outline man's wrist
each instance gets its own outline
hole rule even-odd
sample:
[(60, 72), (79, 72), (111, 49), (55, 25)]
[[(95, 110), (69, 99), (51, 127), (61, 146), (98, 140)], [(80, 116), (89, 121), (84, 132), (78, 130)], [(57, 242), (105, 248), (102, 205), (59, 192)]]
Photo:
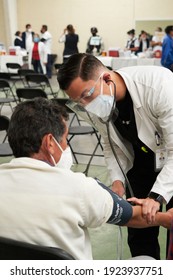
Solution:
[(150, 192), (148, 195), (148, 197), (160, 203), (161, 206), (164, 202), (165, 201), (163, 196), (159, 194), (154, 192)]

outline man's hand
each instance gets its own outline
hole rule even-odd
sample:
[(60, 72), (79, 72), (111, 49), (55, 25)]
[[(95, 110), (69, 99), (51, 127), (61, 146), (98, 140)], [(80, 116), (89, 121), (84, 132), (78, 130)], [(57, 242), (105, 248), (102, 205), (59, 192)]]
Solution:
[(155, 222), (155, 216), (158, 211), (159, 211), (160, 207), (160, 203), (154, 200), (155, 199), (148, 198), (144, 199), (140, 199), (133, 197), (128, 199), (127, 200), (127, 201), (135, 203), (137, 205), (141, 205), (142, 207), (142, 217), (146, 220), (148, 224), (153, 224), (151, 223)]
[(123, 183), (121, 181), (117, 180), (118, 181), (114, 181), (112, 185), (112, 191), (119, 195), (121, 198), (125, 193), (125, 189)]

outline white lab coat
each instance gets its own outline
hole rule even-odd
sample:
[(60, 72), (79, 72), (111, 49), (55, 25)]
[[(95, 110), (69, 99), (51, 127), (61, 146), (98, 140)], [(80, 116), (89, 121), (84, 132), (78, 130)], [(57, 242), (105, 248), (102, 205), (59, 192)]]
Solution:
[[(47, 49), (45, 46), (46, 45), (42, 42), (39, 42), (38, 45), (38, 50), (40, 58), (40, 62), (43, 70), (43, 73), (46, 74), (46, 65), (43, 63), (47, 63), (48, 56)], [(32, 43), (31, 48), (29, 50), (28, 59), (29, 69), (32, 69), (33, 68), (32, 63), (32, 52), (34, 45), (34, 43)]]
[[(135, 118), (138, 132), (138, 136), (142, 142), (154, 152), (156, 152), (157, 147), (156, 143), (155, 134), (156, 130), (163, 138), (163, 142), (168, 151), (168, 158), (167, 162), (159, 174), (153, 186), (152, 191), (158, 193), (164, 197), (167, 203), (173, 195), (173, 75), (170, 70), (157, 66), (139, 66), (135, 67), (123, 68), (115, 72), (120, 74), (124, 80), (131, 97), (133, 101)], [(133, 151), (131, 144), (121, 136), (110, 123), (110, 130), (111, 138), (113, 142), (124, 171), (127, 172), (132, 167), (134, 158)], [(124, 177), (114, 158), (109, 142), (105, 125), (101, 123), (97, 117), (93, 115), (93, 121), (96, 127), (101, 134), (104, 142), (103, 144), (105, 157), (111, 177), (112, 181), (116, 180), (120, 180), (124, 182)]]

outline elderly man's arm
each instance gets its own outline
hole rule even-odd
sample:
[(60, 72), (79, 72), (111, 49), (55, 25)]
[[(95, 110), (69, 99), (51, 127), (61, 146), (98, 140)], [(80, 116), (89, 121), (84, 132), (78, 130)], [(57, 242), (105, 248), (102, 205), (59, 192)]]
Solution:
[(137, 228), (142, 228), (154, 226), (162, 226), (168, 229), (170, 229), (171, 223), (173, 219), (173, 208), (170, 209), (166, 212), (157, 212), (155, 216), (155, 220), (151, 223), (148, 223), (146, 219), (143, 218), (142, 214), (142, 210), (141, 206), (137, 205), (132, 207), (133, 208), (133, 212), (132, 217), (127, 224), (123, 225), (125, 226)]
[(107, 219), (107, 223), (121, 226), (125, 226), (137, 228), (144, 228), (154, 226), (162, 226), (166, 228), (170, 229), (172, 218), (173, 220), (173, 208), (166, 212), (165, 213), (159, 212), (156, 213), (155, 218), (152, 222), (148, 222), (143, 216), (142, 210), (142, 206), (145, 200), (146, 199), (139, 199), (134, 197), (128, 200), (136, 204), (137, 205), (133, 206), (127, 201), (115, 193), (101, 182), (97, 179), (96, 178), (97, 183), (104, 189), (109, 192), (113, 200), (113, 204), (112, 213), (108, 220)]

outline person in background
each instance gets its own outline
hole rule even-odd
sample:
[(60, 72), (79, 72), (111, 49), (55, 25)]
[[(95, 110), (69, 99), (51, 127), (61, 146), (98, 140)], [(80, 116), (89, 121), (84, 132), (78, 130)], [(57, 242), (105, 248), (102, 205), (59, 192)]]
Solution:
[(139, 48), (139, 41), (137, 37), (135, 37), (135, 30), (133, 29), (129, 30), (127, 33), (129, 38), (128, 38), (125, 50), (129, 50), (133, 53), (136, 54), (138, 52)]
[(161, 62), (162, 66), (163, 66), (173, 71), (173, 26), (171, 25), (172, 26), (167, 26), (165, 29), (166, 36), (164, 38), (162, 46), (162, 51)]
[[(116, 71), (111, 71), (94, 56), (85, 53), (73, 55), (59, 70), (57, 77), (60, 88), (66, 92), (73, 102), (83, 107), (90, 115), (95, 128), (100, 132), (103, 142), (104, 154), (112, 183), (112, 190), (121, 196), (125, 195), (128, 198), (134, 195), (139, 198), (144, 198), (142, 208), (143, 216), (149, 222), (151, 222), (164, 203), (168, 210), (173, 204), (173, 107), (173, 75), (168, 69), (158, 66), (133, 66), (120, 69)], [(156, 259), (160, 259), (160, 248), (158, 239), (159, 231), (159, 227), (154, 228), (142, 229), (136, 229), (128, 228), (128, 243), (131, 251), (132, 257), (139, 255), (148, 255)], [(115, 152), (121, 165), (121, 169), (113, 153)], [(126, 184), (128, 179), (130, 184)]]
[(143, 30), (142, 30), (140, 35), (139, 36), (139, 48), (137, 52), (136, 53), (142, 52), (146, 52), (149, 48), (150, 47), (150, 43), (147, 32), (146, 32)]
[(9, 143), (13, 151), (14, 157), (9, 163), (0, 164), (0, 176), (1, 180), (0, 189), (1, 198), (0, 203), (0, 237), (6, 237), (25, 242), (52, 247), (58, 247), (63, 249), (69, 253), (77, 260), (83, 259), (87, 260), (92, 259), (92, 249), (89, 235), (88, 228), (96, 228), (106, 223), (123, 226), (124, 225), (138, 227), (144, 227), (161, 225), (169, 229), (173, 214), (173, 209), (165, 213), (157, 213), (155, 221), (149, 225), (141, 215), (141, 206), (136, 206), (132, 207), (128, 202), (122, 199), (99, 181), (86, 176), (82, 173), (76, 173), (71, 171), (72, 158), (69, 146), (67, 146), (67, 139), (68, 131), (67, 124), (68, 116), (65, 110), (54, 101), (43, 98), (34, 98), (36, 99), (19, 103), (16, 107), (12, 115), (8, 131), (8, 135)]
[(96, 55), (99, 55), (104, 48), (103, 45), (103, 41), (101, 37), (96, 33), (98, 33), (98, 29), (96, 27), (92, 27), (90, 31), (91, 31), (92, 36), (89, 39), (87, 43), (87, 46), (86, 53), (93, 54), (96, 49)]
[(71, 55), (79, 52), (78, 50), (78, 46), (79, 38), (78, 34), (75, 34), (75, 30), (73, 26), (74, 25), (69, 24), (64, 30), (62, 35), (60, 36), (59, 41), (60, 43), (64, 43), (63, 58), (63, 62), (65, 62)]
[(46, 74), (46, 70), (47, 58), (48, 58), (47, 53), (47, 49), (44, 43), (40, 41), (40, 39), (39, 34), (35, 33), (34, 35), (32, 44), (29, 50), (29, 59), (28, 57), (29, 63), (29, 68), (31, 68), (31, 64), (33, 67), (35, 72), (37, 73)]
[(15, 33), (14, 47), (15, 46), (19, 46), (21, 49), (25, 47), (24, 46), (22, 36), (22, 32), (18, 31)]
[(150, 44), (152, 48), (154, 53), (157, 51), (162, 52), (162, 48), (163, 38), (164, 37), (163, 34), (162, 29), (161, 27), (157, 27), (155, 31), (155, 33), (151, 40)]
[(47, 56), (46, 72), (48, 78), (50, 79), (52, 76), (52, 49), (51, 51), (52, 45), (52, 36), (48, 30), (48, 26), (46, 25), (42, 25), (41, 29), (40, 33), (41, 31), (41, 43), (42, 41), (45, 45), (47, 49), (47, 54), (48, 58)]
[(31, 47), (33, 40), (34, 32), (32, 31), (31, 24), (26, 24), (26, 29), (23, 33), (22, 31), (23, 48), (26, 49), (27, 53), (28, 51)]

